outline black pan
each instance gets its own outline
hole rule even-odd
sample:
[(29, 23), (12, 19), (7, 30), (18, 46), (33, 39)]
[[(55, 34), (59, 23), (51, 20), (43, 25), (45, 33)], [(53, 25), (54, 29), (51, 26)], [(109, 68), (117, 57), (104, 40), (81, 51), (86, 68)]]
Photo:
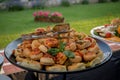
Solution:
[(99, 39), (96, 39), (95, 37), (95, 39), (99, 46), (102, 51), (103, 51), (104, 57), (103, 61), (99, 64), (93, 67), (88, 68), (83, 70), (76, 71), (72, 71), (60, 72), (51, 72), (53, 71), (49, 72), (44, 70), (37, 70), (25, 67), (18, 64), (17, 63), (14, 56), (12, 56), (12, 53), (13, 49), (16, 49), (18, 44), (22, 42), (22, 40), (23, 39), (19, 38), (13, 41), (9, 44), (6, 46), (8, 47), (6, 47), (4, 52), (5, 56), (9, 62), (16, 66), (26, 70), (40, 73), (53, 74), (67, 74), (81, 72), (88, 71), (96, 68), (101, 66), (108, 61), (109, 61), (112, 55), (112, 52), (110, 47), (103, 41)]

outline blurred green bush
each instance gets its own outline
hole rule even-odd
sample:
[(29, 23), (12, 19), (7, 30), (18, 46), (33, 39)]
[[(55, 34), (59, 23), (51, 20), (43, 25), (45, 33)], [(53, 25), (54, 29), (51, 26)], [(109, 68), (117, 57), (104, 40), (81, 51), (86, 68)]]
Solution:
[(24, 10), (24, 7), (19, 5), (13, 5), (9, 7), (8, 10), (9, 11), (19, 11)]
[(89, 4), (89, 1), (87, 0), (83, 0), (82, 3), (83, 4)]
[(61, 5), (61, 6), (68, 7), (70, 6), (70, 4), (68, 0), (62, 0)]
[(118, 2), (120, 0), (111, 0), (111, 2)]

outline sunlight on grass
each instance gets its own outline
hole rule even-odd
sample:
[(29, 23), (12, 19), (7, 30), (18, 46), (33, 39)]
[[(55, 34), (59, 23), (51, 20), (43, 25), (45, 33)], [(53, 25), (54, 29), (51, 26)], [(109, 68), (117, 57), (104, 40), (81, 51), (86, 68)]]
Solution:
[[(60, 12), (64, 15), (66, 24), (67, 23), (70, 23), (70, 26), (80, 32), (84, 32), (90, 35), (90, 30), (95, 27), (98, 26), (104, 25), (105, 24), (109, 24), (112, 19), (118, 17), (120, 17), (120, 9), (119, 4), (120, 2), (116, 3), (108, 3), (98, 4), (80, 5), (73, 5), (69, 7), (53, 7), (45, 8), (44, 10), (50, 11), (52, 12), (56, 11)], [(34, 22), (34, 20), (33, 15), (32, 15), (34, 11), (37, 11), (41, 9), (39, 9), (33, 10), (35, 9), (31, 9), (22, 11), (14, 12), (8, 12), (6, 11), (0, 12), (0, 49), (2, 49), (6, 47), (10, 42), (20, 37), (21, 34), (23, 34), (31, 32), (35, 30), (36, 28), (41, 27), (53, 26), (56, 24), (52, 23), (38, 22)]]
[(11, 35), (7, 34), (9, 35), (0, 35), (0, 49), (2, 49), (6, 47), (6, 45), (7, 45), (12, 41), (18, 38), (19, 34), (15, 34)]
[(117, 18), (113, 16), (108, 16), (110, 17), (105, 17), (99, 18), (88, 20), (77, 21), (73, 22), (75, 21), (71, 22), (70, 21), (71, 27), (72, 27), (78, 31), (80, 32), (84, 32), (89, 35), (90, 35), (90, 30), (95, 27), (104, 25), (105, 24), (109, 24), (112, 19)]
[[(110, 22), (113, 18), (117, 18), (113, 16), (108, 16), (110, 17), (95, 18), (97, 19), (86, 20), (74, 21), (70, 22), (71, 29), (72, 28), (73, 28), (78, 31), (81, 32), (83, 32), (89, 35), (90, 35), (90, 30), (95, 27), (98, 26), (99, 26), (110, 23)], [(20, 37), (22, 33), (23, 34), (31, 32), (29, 31), (24, 31), (26, 32), (22, 32), (17, 34), (13, 34), (9, 35), (10, 34), (2, 36), (1, 34), (0, 39), (0, 46), (1, 44), (0, 49), (1, 49), (5, 47), (6, 45), (7, 47), (7, 43), (8, 44), (12, 41)], [(35, 28), (34, 28), (30, 31), (34, 31)]]

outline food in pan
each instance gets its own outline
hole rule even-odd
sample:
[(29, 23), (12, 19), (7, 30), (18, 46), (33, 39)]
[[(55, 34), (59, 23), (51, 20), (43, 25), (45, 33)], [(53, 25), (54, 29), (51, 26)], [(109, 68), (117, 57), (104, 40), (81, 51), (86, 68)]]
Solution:
[(109, 41), (118, 42), (120, 42), (120, 18), (115, 18), (117, 19), (113, 19), (110, 24), (107, 24), (102, 27), (97, 28), (94, 30), (94, 34), (103, 38)]
[(46, 66), (46, 70), (49, 71), (54, 71), (59, 72), (62, 71), (60, 72), (67, 71), (66, 69), (67, 69), (65, 65), (61, 65), (57, 64), (56, 65), (48, 66)]
[(54, 27), (47, 27), (46, 29), (40, 28), (36, 29), (35, 32), (28, 34), (27, 34), (22, 35), (23, 42), (19, 44), (16, 49), (13, 50), (13, 54), (16, 58), (17, 63), (25, 67), (40, 70), (53, 71), (61, 72), (66, 71), (73, 71), (86, 69), (86, 68), (94, 66), (100, 63), (102, 63), (101, 62), (103, 58), (103, 54), (98, 45), (95, 39), (91, 37), (84, 33), (75, 31), (74, 29), (70, 29), (70, 25), (66, 24), (59, 24)]

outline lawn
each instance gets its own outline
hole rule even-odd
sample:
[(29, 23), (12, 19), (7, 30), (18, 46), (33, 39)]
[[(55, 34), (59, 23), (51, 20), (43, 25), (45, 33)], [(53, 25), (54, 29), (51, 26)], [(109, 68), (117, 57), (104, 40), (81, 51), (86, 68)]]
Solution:
[[(119, 8), (120, 2), (116, 2), (118, 3), (106, 3), (98, 4), (80, 5), (73, 5), (69, 7), (51, 7), (43, 9), (51, 12), (58, 11), (62, 13), (65, 18), (65, 22), (70, 23), (71, 27), (75, 28), (77, 31), (84, 32), (88, 34), (90, 34), (90, 30), (94, 27), (102, 25), (109, 23), (113, 18), (120, 17), (120, 6)], [(37, 11), (41, 9), (28, 9), (28, 10), (12, 12), (5, 11), (1, 11), (0, 14), (0, 49), (6, 48), (5, 47), (6, 45), (17, 38), (20, 37), (21, 34), (26, 33), (33, 31), (34, 31), (35, 28), (41, 27), (45, 27), (49, 25), (52, 26), (56, 24), (50, 23), (36, 22), (35, 23), (32, 15), (34, 11)]]

